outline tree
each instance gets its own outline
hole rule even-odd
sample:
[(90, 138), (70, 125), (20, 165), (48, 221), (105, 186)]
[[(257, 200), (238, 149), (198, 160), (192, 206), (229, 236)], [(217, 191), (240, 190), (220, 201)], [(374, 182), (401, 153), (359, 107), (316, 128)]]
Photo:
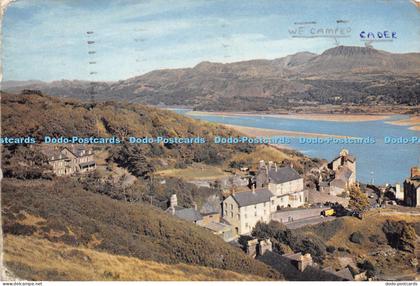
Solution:
[(369, 204), (367, 196), (361, 191), (359, 186), (355, 185), (354, 185), (349, 188), (349, 197), (350, 195), (349, 205), (348, 205), (351, 210), (361, 212), (365, 211), (369, 206)]

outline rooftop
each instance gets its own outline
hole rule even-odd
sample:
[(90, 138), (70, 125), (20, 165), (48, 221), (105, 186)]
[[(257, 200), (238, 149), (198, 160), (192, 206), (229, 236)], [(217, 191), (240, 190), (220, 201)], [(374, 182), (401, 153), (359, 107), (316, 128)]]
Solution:
[(301, 178), (301, 177), (297, 171), (296, 171), (292, 168), (288, 166), (284, 167), (277, 168), (270, 168), (268, 172), (269, 177), (271, 182), (279, 184), (290, 181), (296, 180)]
[(237, 203), (241, 207), (258, 204), (266, 202), (269, 202), (272, 196), (273, 197), (274, 196), (269, 190), (264, 188), (265, 189), (258, 189), (253, 192), (254, 191), (247, 191), (235, 193), (232, 196)]

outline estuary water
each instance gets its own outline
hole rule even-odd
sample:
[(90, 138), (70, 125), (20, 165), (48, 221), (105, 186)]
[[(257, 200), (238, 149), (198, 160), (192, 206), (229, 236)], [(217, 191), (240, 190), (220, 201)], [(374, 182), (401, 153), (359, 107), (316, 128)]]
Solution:
[[(250, 127), (278, 130), (294, 131), (312, 133), (338, 135), (373, 139), (376, 143), (358, 144), (327, 144), (302, 142), (299, 137), (290, 137), (290, 143), (286, 145), (308, 156), (330, 160), (334, 159), (342, 148), (348, 149), (357, 159), (357, 180), (364, 183), (388, 184), (402, 183), (409, 175), (411, 167), (420, 163), (420, 132), (411, 130), (406, 126), (393, 125), (386, 122), (408, 118), (400, 114), (383, 120), (350, 122), (325, 121), (281, 118), (263, 115), (259, 116), (229, 115), (230, 116), (201, 114), (188, 114), (187, 110), (177, 110), (177, 112), (182, 113), (194, 118), (206, 121)], [(411, 140), (407, 143), (398, 142), (402, 139)], [(394, 143), (387, 142), (391, 137)], [(412, 142), (416, 137), (419, 141)]]

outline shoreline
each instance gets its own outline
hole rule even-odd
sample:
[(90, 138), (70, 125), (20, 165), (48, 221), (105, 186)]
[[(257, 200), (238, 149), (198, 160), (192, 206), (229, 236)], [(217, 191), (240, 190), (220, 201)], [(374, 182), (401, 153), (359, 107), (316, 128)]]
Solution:
[(420, 116), (410, 116), (409, 118), (405, 119), (398, 120), (394, 121), (386, 121), (385, 123), (393, 125), (401, 126), (405, 126), (408, 127), (409, 130), (416, 131), (420, 131)]
[(357, 137), (329, 134), (304, 132), (283, 130), (271, 129), (244, 126), (227, 124), (221, 124), (226, 127), (231, 128), (244, 134), (251, 137), (266, 136), (276, 136), (299, 137), (304, 137), (308, 138), (312, 137), (329, 138), (327, 137), (340, 138), (355, 138)]
[(245, 112), (218, 112), (196, 111), (189, 111), (184, 115), (195, 116), (206, 115), (213, 116), (211, 115), (231, 117), (240, 116), (266, 117), (279, 118), (305, 120), (327, 121), (334, 122), (361, 122), (383, 120), (389, 119), (393, 115), (398, 115), (396, 114), (337, 114), (317, 113), (295, 114), (284, 114)]

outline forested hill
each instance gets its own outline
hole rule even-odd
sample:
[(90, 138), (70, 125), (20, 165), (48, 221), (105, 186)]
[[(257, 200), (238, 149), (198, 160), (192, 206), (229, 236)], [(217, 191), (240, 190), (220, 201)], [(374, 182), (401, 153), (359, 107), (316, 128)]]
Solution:
[(142, 177), (146, 176), (151, 172), (162, 167), (181, 167), (196, 162), (208, 164), (221, 164), (229, 161), (233, 154), (247, 154), (255, 150), (254, 146), (242, 144), (226, 144), (220, 145), (212, 143), (214, 136), (241, 136), (230, 129), (215, 124), (200, 122), (172, 112), (138, 104), (131, 104), (120, 102), (83, 103), (77, 100), (64, 99), (36, 94), (15, 95), (3, 93), (1, 98), (2, 112), (2, 137), (18, 137), (33, 136), (42, 141), (44, 136), (59, 137), (70, 137), (74, 136), (85, 137), (117, 137), (123, 140), (131, 136), (140, 137), (169, 137), (192, 138), (201, 137), (206, 139), (207, 143), (201, 144), (131, 144), (126, 141), (116, 145), (106, 145), (97, 147), (108, 148), (111, 154), (111, 158), (124, 167), (128, 168), (134, 175)]

